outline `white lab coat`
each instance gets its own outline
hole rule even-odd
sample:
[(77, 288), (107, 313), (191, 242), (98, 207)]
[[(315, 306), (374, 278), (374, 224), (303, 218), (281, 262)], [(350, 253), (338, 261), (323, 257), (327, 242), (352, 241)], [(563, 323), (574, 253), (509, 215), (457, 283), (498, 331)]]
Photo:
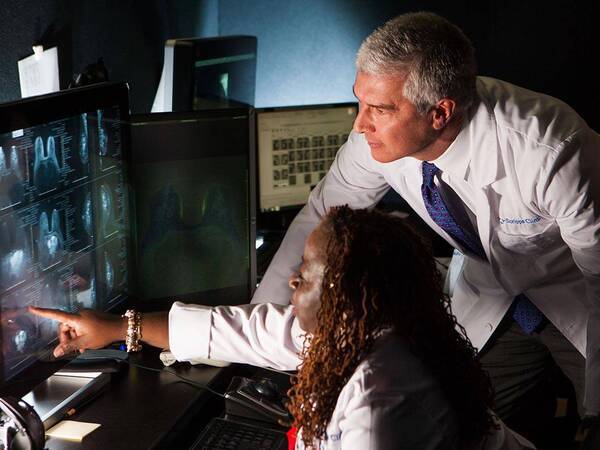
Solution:
[[(451, 450), (456, 448), (457, 425), (455, 416), (444, 397), (440, 387), (425, 366), (411, 354), (404, 342), (393, 333), (384, 333), (377, 341), (372, 352), (358, 367), (341, 391), (326, 432), (327, 438), (319, 443), (318, 448), (330, 450), (338, 449), (351, 450), (388, 449)], [(175, 303), (169, 314), (169, 338), (170, 350), (178, 361), (193, 361), (199, 358), (245, 363), (282, 370), (296, 370), (301, 361), (299, 357), (303, 342), (302, 333), (289, 305), (261, 304), (209, 308), (204, 306)], [(514, 450), (534, 447), (524, 439), (508, 429), (499, 421), (500, 429), (492, 431), (481, 450)], [(304, 448), (302, 440), (297, 439), (296, 449)]]
[[(477, 88), (480, 100), (471, 118), (450, 146), (464, 155), (462, 179), (475, 194), (472, 207), (482, 244), (490, 264), (468, 257), (453, 292), (453, 310), (475, 347), (481, 349), (505, 315), (515, 295), (523, 292), (586, 358), (586, 396), (584, 405), (589, 412), (600, 412), (600, 217), (600, 138), (573, 110), (558, 100), (489, 78), (478, 77)], [(420, 190), (422, 182), (421, 161), (408, 157), (386, 164), (375, 161), (363, 136), (353, 132), (338, 154), (328, 174), (314, 189), (307, 204), (293, 222), (253, 298), (253, 302), (271, 301), (286, 304), (292, 296), (286, 280), (299, 265), (305, 239), (330, 207), (343, 204), (356, 208), (369, 207), (377, 203), (390, 187), (397, 191), (432, 229), (457, 248), (462, 248), (430, 218), (424, 206)]]

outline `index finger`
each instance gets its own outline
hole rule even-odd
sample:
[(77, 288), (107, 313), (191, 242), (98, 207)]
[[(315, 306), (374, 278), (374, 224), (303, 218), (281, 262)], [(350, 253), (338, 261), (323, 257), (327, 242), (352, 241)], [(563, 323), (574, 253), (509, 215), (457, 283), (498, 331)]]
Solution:
[(28, 307), (29, 312), (38, 316), (46, 318), (55, 320), (69, 324), (74, 324), (78, 316), (74, 314), (64, 312), (59, 310), (29, 306)]

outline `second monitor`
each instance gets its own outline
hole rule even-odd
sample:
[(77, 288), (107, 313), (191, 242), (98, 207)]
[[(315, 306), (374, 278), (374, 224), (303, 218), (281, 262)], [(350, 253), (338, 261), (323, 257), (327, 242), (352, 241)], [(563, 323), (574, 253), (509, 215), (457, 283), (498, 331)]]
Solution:
[(307, 200), (311, 189), (324, 177), (335, 158), (337, 152), (341, 145), (346, 142), (357, 114), (357, 105), (353, 103), (274, 108), (257, 110), (257, 127), (259, 174), (259, 204), (261, 212), (278, 211), (283, 208), (303, 205)]

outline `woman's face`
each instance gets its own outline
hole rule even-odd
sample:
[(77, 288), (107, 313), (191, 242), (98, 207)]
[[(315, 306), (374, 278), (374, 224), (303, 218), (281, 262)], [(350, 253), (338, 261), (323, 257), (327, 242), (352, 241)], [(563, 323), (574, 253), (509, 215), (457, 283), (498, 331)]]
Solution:
[(299, 273), (291, 276), (289, 282), (290, 287), (294, 290), (291, 302), (294, 308), (294, 314), (298, 319), (300, 327), (305, 331), (310, 333), (314, 333), (317, 323), (317, 313), (320, 307), (321, 302), (322, 284), (324, 274), (325, 262), (326, 234), (320, 225), (310, 234), (306, 242)]

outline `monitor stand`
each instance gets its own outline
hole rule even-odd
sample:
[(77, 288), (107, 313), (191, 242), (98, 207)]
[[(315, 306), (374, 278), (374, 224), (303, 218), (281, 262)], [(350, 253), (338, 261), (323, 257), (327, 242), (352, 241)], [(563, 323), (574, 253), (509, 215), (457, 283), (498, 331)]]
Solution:
[(70, 410), (76, 408), (94, 397), (110, 380), (110, 373), (90, 372), (73, 375), (56, 374), (51, 376), (23, 397), (25, 401), (33, 407), (40, 417), (46, 430), (67, 417)]

